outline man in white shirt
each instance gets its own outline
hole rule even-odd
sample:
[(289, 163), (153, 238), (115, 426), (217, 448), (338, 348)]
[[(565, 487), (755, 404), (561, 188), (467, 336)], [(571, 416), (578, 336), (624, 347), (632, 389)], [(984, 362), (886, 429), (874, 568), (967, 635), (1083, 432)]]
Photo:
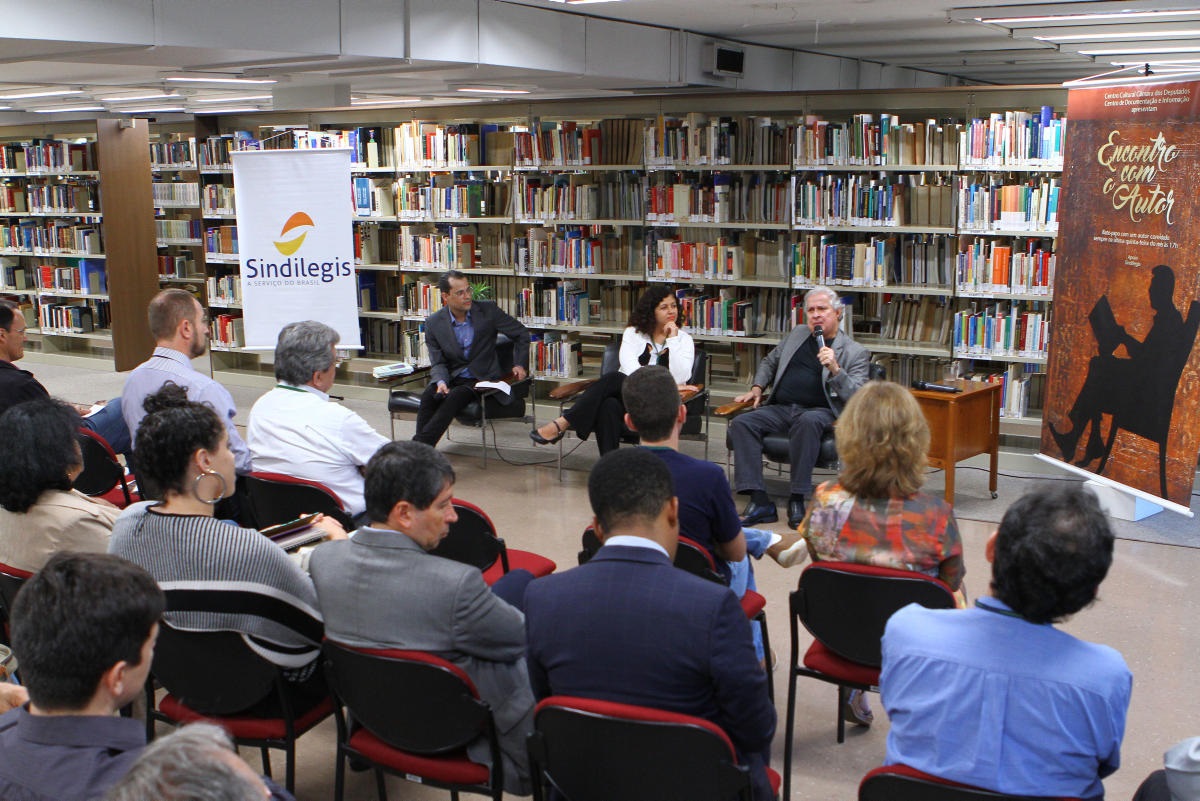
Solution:
[(340, 336), (333, 328), (315, 321), (289, 323), (279, 333), (275, 353), (274, 369), (277, 385), (257, 401), (250, 411), (247, 438), (255, 470), (273, 472), (320, 482), (338, 495), (351, 518), (360, 515), (365, 511), (362, 469), (373, 454), (388, 441), (357, 414), (339, 404), (330, 402), (328, 391), (332, 387), (339, 359), (335, 350)]

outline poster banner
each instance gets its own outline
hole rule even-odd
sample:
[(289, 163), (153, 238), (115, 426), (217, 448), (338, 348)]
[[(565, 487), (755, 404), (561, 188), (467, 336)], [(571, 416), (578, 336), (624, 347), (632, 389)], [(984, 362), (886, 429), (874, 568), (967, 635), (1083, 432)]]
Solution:
[(1043, 455), (1175, 504), (1186, 513), (1200, 449), (1200, 349), (1196, 346), (1200, 317), (1200, 81), (1093, 87), (1070, 90), (1052, 327), (1041, 448)]
[(328, 324), (340, 333), (339, 348), (360, 348), (350, 197), (350, 154), (348, 149), (239, 151), (231, 154), (234, 178), (239, 258), (246, 348), (274, 348), (280, 328), (291, 322), (312, 319)]

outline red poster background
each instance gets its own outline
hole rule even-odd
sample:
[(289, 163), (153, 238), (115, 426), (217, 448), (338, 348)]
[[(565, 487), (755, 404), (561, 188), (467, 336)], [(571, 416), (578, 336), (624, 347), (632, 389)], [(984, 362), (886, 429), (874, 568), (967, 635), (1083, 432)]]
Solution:
[[(1200, 325), (1200, 268), (1200, 81), (1079, 89), (1070, 91), (1047, 385), (1041, 445), (1043, 453), (1131, 487), (1188, 507), (1200, 445), (1200, 355), (1193, 322)], [(1151, 282), (1155, 275), (1155, 308), (1151, 306)], [(1165, 298), (1172, 272), (1175, 292)], [(1162, 452), (1165, 456), (1165, 485), (1160, 473)]]

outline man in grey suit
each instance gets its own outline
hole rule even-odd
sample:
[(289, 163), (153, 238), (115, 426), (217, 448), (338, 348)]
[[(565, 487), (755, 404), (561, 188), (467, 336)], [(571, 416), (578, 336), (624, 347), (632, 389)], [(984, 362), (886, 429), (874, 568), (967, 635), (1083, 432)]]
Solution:
[[(415, 442), (388, 442), (366, 465), (364, 494), (370, 525), (359, 529), (350, 540), (322, 544), (311, 554), (310, 567), (329, 639), (350, 646), (415, 650), (436, 653), (464, 669), (492, 710), (501, 743), (505, 792), (528, 795), (530, 787), (525, 740), (532, 727), (533, 697), (525, 664), (524, 614), (506, 598), (519, 602), (532, 575), (523, 569), (509, 572), (490, 591), (477, 568), (430, 554), (457, 518), (452, 503), (455, 474), (447, 459), (430, 446)], [(468, 755), (477, 762), (490, 762), (487, 743), (481, 739), (468, 747)]]
[[(787, 523), (793, 529), (804, 519), (804, 497), (812, 493), (812, 471), (816, 463), (822, 436), (829, 430), (853, 393), (869, 379), (869, 352), (838, 329), (843, 309), (834, 290), (820, 285), (809, 290), (804, 297), (806, 325), (798, 325), (760, 362), (750, 391), (734, 399), (753, 404), (754, 411), (735, 417), (729, 428), (735, 456), (734, 491), (752, 496), (742, 514), (743, 527), (778, 520), (776, 506), (765, 491), (762, 457), (763, 439), (769, 433), (788, 431), (790, 443), (791, 480)], [(767, 403), (762, 404), (765, 387), (771, 390)]]
[[(474, 302), (468, 276), (457, 270), (449, 270), (438, 279), (444, 307), (427, 318), (425, 334), (431, 365), (430, 382), (421, 396), (413, 440), (435, 446), (458, 412), (476, 398), (475, 383), (481, 380), (495, 381), (503, 377), (497, 353), (497, 336), (504, 333), (513, 343), (513, 377), (519, 381), (527, 375), (530, 335), (525, 326), (490, 302)], [(498, 395), (486, 402), (508, 403), (510, 396)]]

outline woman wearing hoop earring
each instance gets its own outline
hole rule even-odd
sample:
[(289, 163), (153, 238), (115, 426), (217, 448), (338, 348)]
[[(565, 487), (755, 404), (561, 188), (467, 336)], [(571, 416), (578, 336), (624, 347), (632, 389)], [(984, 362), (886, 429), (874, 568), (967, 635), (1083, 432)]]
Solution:
[[(161, 493), (162, 500), (132, 504), (117, 518), (108, 552), (141, 565), (155, 577), (170, 601), (164, 621), (173, 627), (196, 631), (239, 631), (253, 650), (283, 669), (300, 704), (319, 701), (327, 693), (317, 665), (323, 626), (312, 581), (296, 561), (262, 533), (214, 518), (213, 507), (234, 489), (235, 461), (225, 427), (211, 406), (187, 400), (185, 388), (169, 383), (145, 400), (146, 415), (135, 435), (139, 469)], [(336, 540), (347, 536), (337, 521), (320, 517), (315, 523)]]

